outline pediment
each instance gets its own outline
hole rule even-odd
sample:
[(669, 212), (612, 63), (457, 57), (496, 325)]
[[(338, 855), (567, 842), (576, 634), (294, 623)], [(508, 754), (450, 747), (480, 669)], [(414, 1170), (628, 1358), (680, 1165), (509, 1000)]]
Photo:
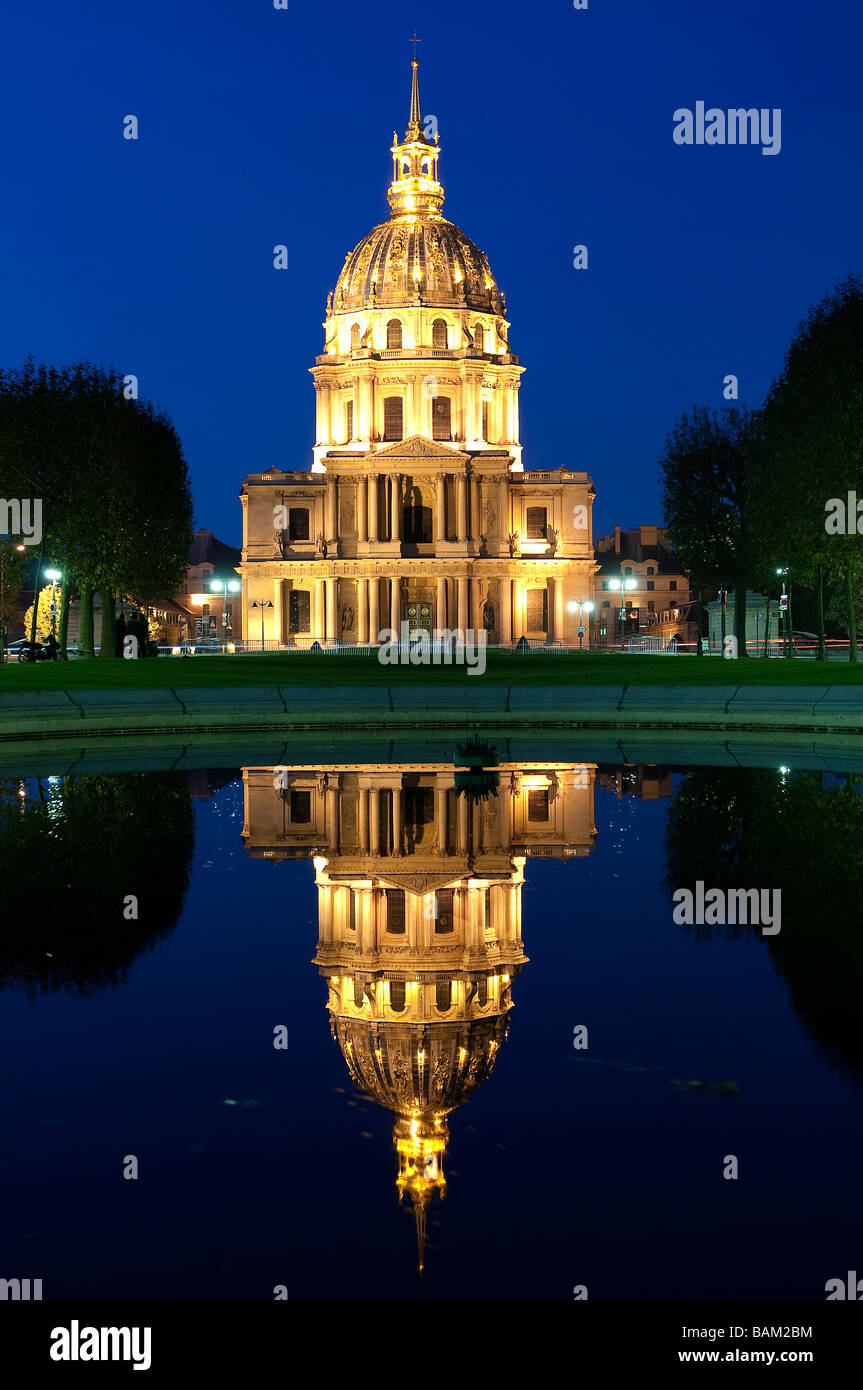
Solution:
[(468, 456), (456, 447), (418, 435), (414, 435), (406, 439), (389, 444), (368, 456), (370, 464), (381, 458), (397, 459), (402, 458), (437, 460), (445, 459), (452, 462), (454, 458), (466, 460)]

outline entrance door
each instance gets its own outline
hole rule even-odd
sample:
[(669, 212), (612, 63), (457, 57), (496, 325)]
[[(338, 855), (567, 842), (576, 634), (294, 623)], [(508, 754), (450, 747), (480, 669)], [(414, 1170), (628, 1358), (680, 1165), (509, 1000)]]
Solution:
[(421, 631), (427, 632), (430, 638), (432, 630), (431, 603), (423, 602), (408, 602), (404, 609), (405, 618), (409, 626), (409, 639), (415, 639)]

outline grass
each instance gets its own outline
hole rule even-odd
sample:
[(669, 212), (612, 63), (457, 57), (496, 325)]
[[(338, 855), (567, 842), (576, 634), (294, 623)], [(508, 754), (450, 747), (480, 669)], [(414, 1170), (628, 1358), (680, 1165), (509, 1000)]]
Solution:
[(372, 656), (290, 654), (176, 657), (141, 660), (105, 659), (76, 660), (66, 663), (0, 664), (0, 694), (27, 691), (177, 687), (233, 687), (278, 685), (298, 687), (409, 685), (426, 684), (459, 685), (466, 681), (479, 688), (483, 682), (498, 685), (637, 685), (732, 686), (863, 685), (863, 663), (819, 662), (806, 659), (748, 659), (731, 662), (717, 657), (678, 656), (674, 657), (604, 653), (519, 655), (488, 650), (485, 676), (467, 676), (466, 667), (419, 667), (382, 665)]

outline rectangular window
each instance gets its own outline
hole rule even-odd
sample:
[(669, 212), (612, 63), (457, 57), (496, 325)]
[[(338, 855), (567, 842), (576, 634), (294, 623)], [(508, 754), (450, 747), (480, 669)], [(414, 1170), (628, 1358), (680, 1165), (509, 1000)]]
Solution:
[(432, 423), (433, 439), (447, 442), (451, 441), (451, 401), (449, 397), (435, 397), (432, 402)]
[(669, 589), (672, 591), (676, 591), (678, 586), (676, 580), (671, 580), (669, 583)]
[(309, 510), (305, 507), (289, 509), (289, 540), (309, 540)]
[(391, 441), (401, 440), (403, 436), (403, 403), (401, 397), (385, 397), (384, 402), (384, 441)]
[(603, 579), (602, 584), (602, 591), (609, 591), (609, 581)]
[(655, 610), (655, 605), (653, 600), (648, 600), (647, 604), (647, 608), (648, 612), (653, 613)]
[(305, 590), (291, 590), (289, 597), (289, 632), (293, 634), (302, 634), (310, 632), (310, 592)]
[(603, 600), (601, 605), (604, 610), (610, 608), (610, 600)]
[(655, 581), (651, 579), (646, 581), (646, 589), (649, 591), (653, 591), (655, 588)]
[(483, 441), (488, 442), (489, 438), (489, 409), (490, 403), (484, 400), (482, 403), (482, 437)]
[(349, 930), (356, 931), (356, 905), (357, 901), (355, 893), (349, 889)]
[(345, 437), (347, 443), (353, 439), (353, 427), (354, 405), (353, 399), (346, 402), (345, 411)]
[(454, 889), (445, 889), (435, 892), (435, 934), (450, 933), (454, 930)]
[(548, 624), (548, 600), (547, 589), (529, 589), (527, 593), (527, 628), (529, 632), (547, 632)]
[(549, 798), (548, 789), (543, 790), (533, 790), (528, 792), (528, 822), (547, 822), (549, 814)]
[(309, 824), (311, 820), (311, 791), (291, 790), (290, 795), (290, 819), (293, 824)]
[(526, 531), (527, 539), (546, 539), (547, 511), (545, 507), (527, 507), (526, 512)]
[(386, 903), (386, 930), (392, 934), (405, 934), (405, 891), (398, 889), (385, 889)]

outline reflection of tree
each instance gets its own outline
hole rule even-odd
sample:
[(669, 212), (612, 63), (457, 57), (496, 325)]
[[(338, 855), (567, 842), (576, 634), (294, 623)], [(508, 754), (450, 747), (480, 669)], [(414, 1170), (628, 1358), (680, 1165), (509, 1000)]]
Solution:
[[(863, 799), (857, 778), (825, 786), (821, 773), (784, 774), (748, 769), (698, 769), (689, 775), (670, 806), (666, 838), (667, 866), (666, 884), (671, 891), (703, 881), (706, 887), (781, 889), (782, 925), (778, 936), (765, 938), (774, 963), (788, 985), (794, 1007), (830, 1059), (863, 1075), (863, 1042), (858, 1021), (863, 984)], [(720, 928), (736, 935), (753, 928)]]
[[(64, 989), (83, 995), (126, 981), (132, 960), (175, 926), (188, 882), (188, 867), (194, 843), (193, 815), (186, 778), (181, 772), (75, 776), (59, 782), (29, 784), (27, 800), (18, 799), (19, 784), (0, 783), (0, 896), (4, 905), (0, 923), (0, 988), (23, 988), (29, 993)], [(131, 895), (137, 899), (137, 920), (124, 917), (124, 903)]]

